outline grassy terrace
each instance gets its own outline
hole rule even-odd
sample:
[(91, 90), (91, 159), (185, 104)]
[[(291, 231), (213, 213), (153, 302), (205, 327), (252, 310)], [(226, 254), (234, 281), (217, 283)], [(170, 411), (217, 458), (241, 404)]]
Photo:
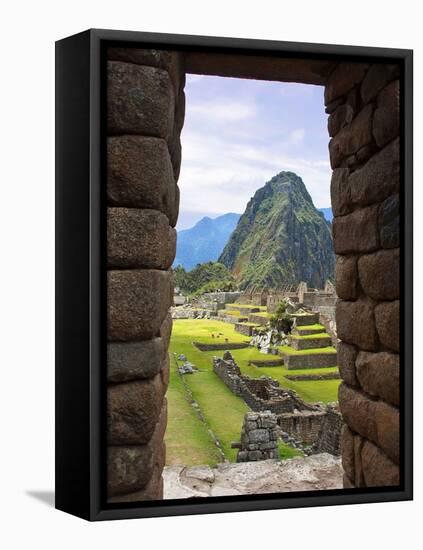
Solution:
[(305, 335), (297, 335), (293, 334), (292, 333), (291, 338), (296, 339), (314, 339), (319, 338), (330, 339), (330, 336), (326, 333), (315, 333), (317, 334)]
[(257, 316), (263, 317), (267, 317), (270, 318), (271, 314), (266, 311), (260, 311), (258, 312), (253, 312), (252, 315)]
[[(234, 395), (212, 371), (212, 357), (222, 352), (201, 352), (192, 345), (193, 341), (207, 343), (232, 342), (247, 342), (251, 339), (236, 332), (233, 325), (219, 321), (203, 319), (197, 320), (174, 320), (170, 347), (171, 359), (171, 373), (168, 393), (169, 409), (169, 417), (166, 435), (167, 455), (167, 464), (216, 464), (221, 458), (208, 431), (210, 429), (220, 441), (224, 454), (228, 460), (235, 461), (237, 450), (230, 447), (232, 441), (239, 440), (244, 415), (248, 408), (243, 400)], [(328, 402), (337, 400), (338, 380), (308, 381), (293, 381), (285, 379), (285, 374), (306, 373), (317, 374), (336, 371), (336, 368), (289, 370), (283, 367), (256, 367), (247, 363), (252, 360), (270, 360), (274, 356), (266, 356), (254, 348), (245, 348), (231, 352), (244, 374), (254, 377), (266, 375), (278, 380), (283, 387), (294, 389), (304, 399), (309, 402), (323, 401)], [(205, 419), (205, 423), (201, 422), (194, 409), (189, 402), (181, 378), (177, 372), (173, 353), (182, 354), (200, 370), (196, 374), (184, 376), (184, 380), (191, 393), (192, 397), (199, 405)], [(297, 351), (287, 346), (280, 346), (279, 352), (298, 354), (310, 353), (310, 350)], [(295, 451), (281, 443), (280, 451), (281, 457), (289, 458)], [(319, 353), (336, 351), (331, 347), (315, 350)]]
[(236, 310), (241, 308), (246, 309), (258, 309), (261, 311), (266, 311), (266, 306), (257, 306), (250, 304), (241, 304), (235, 303), (233, 304), (226, 304), (227, 309), (228, 308), (231, 308)]
[(242, 316), (240, 312), (241, 311), (235, 310), (220, 310), (222, 311), (224, 315), (236, 317), (240, 317)]
[(305, 325), (296, 327), (296, 330), (300, 332), (302, 331), (311, 330), (321, 330), (323, 333), (325, 329), (325, 328), (323, 325), (319, 324), (314, 324), (312, 325)]

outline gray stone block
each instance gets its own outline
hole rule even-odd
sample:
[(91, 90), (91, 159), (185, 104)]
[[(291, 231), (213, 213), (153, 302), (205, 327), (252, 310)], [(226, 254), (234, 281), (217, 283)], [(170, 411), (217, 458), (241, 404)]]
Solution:
[(179, 191), (175, 182), (171, 160), (166, 142), (159, 138), (129, 135), (131, 136), (117, 136), (108, 138), (107, 169), (107, 192), (109, 204), (113, 205), (157, 210), (167, 215), (171, 227), (176, 224), (179, 202)]
[(151, 270), (137, 270), (119, 271), (108, 271), (108, 340), (113, 341), (121, 341), (150, 339), (157, 336), (173, 299), (171, 280), (171, 273), (167, 271)]
[(136, 342), (120, 342), (108, 343), (107, 349), (108, 351), (107, 359), (108, 381), (113, 382), (120, 382), (138, 379), (150, 378), (156, 375), (162, 369), (162, 365), (165, 358), (165, 348), (162, 338), (153, 338), (155, 339)]
[(138, 134), (159, 137), (168, 139), (173, 128), (175, 104), (174, 92), (168, 72), (159, 68), (146, 66), (140, 66), (130, 63), (115, 61), (109, 61), (107, 65), (108, 73), (108, 114), (107, 118), (109, 134)]

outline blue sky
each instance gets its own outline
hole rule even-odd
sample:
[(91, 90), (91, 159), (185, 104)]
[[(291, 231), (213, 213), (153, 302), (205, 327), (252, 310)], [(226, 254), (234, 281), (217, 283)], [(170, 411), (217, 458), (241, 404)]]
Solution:
[(257, 189), (261, 187), (276, 173), (287, 170), (297, 173), (303, 180), (317, 208), (330, 207), (330, 178), (331, 174), (328, 152), (327, 116), (324, 111), (323, 87), (308, 85), (205, 76), (188, 75), (185, 90), (187, 101), (186, 116), (182, 136), (182, 164), (179, 184), (181, 191), (180, 215), (177, 229), (190, 227), (205, 215), (212, 217), (228, 212), (243, 212), (248, 201)]

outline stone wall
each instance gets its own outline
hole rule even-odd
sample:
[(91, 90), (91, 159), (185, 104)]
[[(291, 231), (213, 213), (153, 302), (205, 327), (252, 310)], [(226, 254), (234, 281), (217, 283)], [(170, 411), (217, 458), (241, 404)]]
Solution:
[(323, 409), (312, 411), (297, 411), (278, 415), (277, 419), (280, 430), (301, 444), (305, 444), (311, 446), (311, 453), (327, 453), (338, 456), (340, 454), (341, 432), (343, 425), (342, 417), (339, 411), (334, 406), (329, 404)]
[(233, 303), (241, 296), (241, 292), (237, 291), (232, 292), (217, 292), (205, 293), (199, 297), (195, 300), (199, 307), (203, 307), (207, 308), (214, 307), (216, 310), (224, 308), (225, 304)]
[(338, 365), (337, 353), (314, 353), (309, 355), (287, 355), (289, 354), (284, 355), (284, 365), (289, 369), (308, 368), (306, 369), (315, 368), (333, 367)]
[(338, 409), (330, 405), (328, 405), (318, 437), (313, 447), (313, 452), (318, 453), (326, 452), (335, 455), (339, 455), (341, 451), (341, 436), (343, 425), (344, 425), (342, 417)]
[(245, 291), (240, 294), (237, 299), (235, 303), (244, 304), (250, 304), (258, 306), (266, 306), (268, 294), (268, 290), (262, 290), (260, 291)]
[(235, 342), (224, 342), (210, 343), (208, 344), (194, 341), (193, 344), (196, 348), (203, 352), (212, 351), (222, 351), (238, 349), (243, 349), (249, 347), (249, 343)]
[(177, 54), (165, 51), (113, 48), (108, 50), (107, 169), (107, 231), (108, 355), (107, 368), (108, 390), (108, 502), (136, 501), (162, 498), (162, 471), (165, 461), (164, 435), (167, 417), (165, 394), (169, 375), (168, 347), (172, 323), (169, 313), (173, 298), (173, 286), (170, 268), (175, 255), (176, 234), (175, 227), (178, 215), (179, 191), (177, 184), (181, 160), (180, 133), (184, 118), (184, 77)]
[(302, 304), (307, 307), (308, 307), (314, 311), (319, 311), (318, 307), (326, 308), (335, 307), (336, 301), (336, 294), (330, 293), (332, 294), (321, 292), (305, 292), (303, 296), (303, 300)]
[(292, 390), (287, 390), (279, 387), (279, 382), (268, 377), (252, 378), (242, 374), (238, 366), (229, 352), (225, 352), (223, 359), (215, 357), (213, 359), (213, 370), (216, 374), (234, 394), (242, 398), (249, 407), (254, 411), (269, 411), (275, 414), (280, 414), (288, 412), (310, 410), (316, 410), (320, 407), (303, 402)]
[(237, 454), (237, 462), (242, 462), (272, 459), (278, 458), (277, 440), (278, 436), (277, 420), (276, 416), (269, 411), (259, 413), (250, 412), (245, 415), (241, 433), (241, 437), (240, 448)]
[(336, 310), (337, 334), (341, 341), (338, 347), (339, 366), (343, 380), (339, 392), (340, 409), (347, 425), (343, 431), (342, 442), (342, 456), (346, 487), (397, 485), (399, 481), (400, 439), (399, 399), (400, 303), (400, 231), (399, 227), (400, 199), (400, 100), (399, 67), (395, 65), (352, 63), (344, 63), (337, 66), (329, 76), (325, 89), (325, 100), (330, 139), (329, 150), (332, 169), (331, 196), (334, 217), (333, 224), (334, 249), (337, 255), (336, 270), (336, 291), (339, 298)]
[(243, 323), (235, 323), (235, 331), (246, 336), (252, 336), (256, 327), (254, 325)]
[(278, 416), (278, 424), (283, 432), (296, 439), (298, 441), (310, 445), (314, 444), (317, 440), (327, 411), (321, 410), (317, 411), (303, 411), (299, 412), (282, 414)]

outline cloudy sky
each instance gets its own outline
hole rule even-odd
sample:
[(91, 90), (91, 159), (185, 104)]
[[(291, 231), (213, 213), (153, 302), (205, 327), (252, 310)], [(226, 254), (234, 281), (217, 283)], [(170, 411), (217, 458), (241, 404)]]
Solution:
[(212, 217), (228, 212), (243, 212), (248, 201), (257, 189), (261, 187), (276, 173), (287, 170), (297, 173), (303, 180), (317, 208), (330, 207), (330, 169), (328, 151), (327, 116), (324, 112), (323, 87), (309, 85), (269, 82), (220, 77), (187, 75), (186, 92), (187, 103), (185, 123), (182, 133), (182, 165), (179, 183), (181, 191), (181, 202), (178, 229), (189, 228), (205, 215)]

